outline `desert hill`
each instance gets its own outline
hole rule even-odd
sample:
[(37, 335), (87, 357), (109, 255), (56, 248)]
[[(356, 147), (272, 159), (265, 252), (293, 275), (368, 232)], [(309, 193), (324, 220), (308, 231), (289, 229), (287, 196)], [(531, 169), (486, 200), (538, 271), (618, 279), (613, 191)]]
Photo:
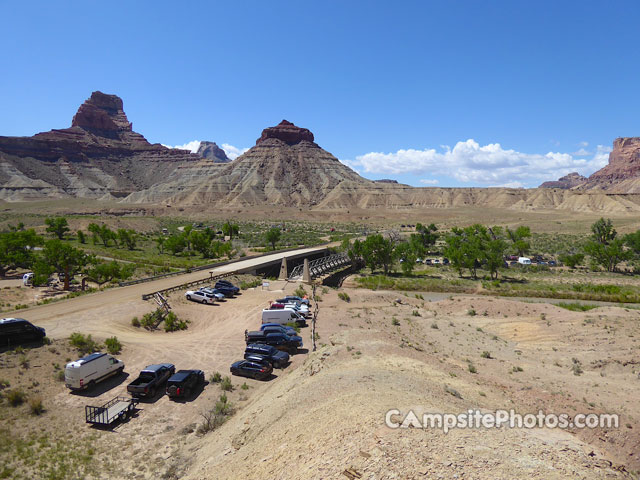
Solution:
[(545, 188), (558, 188), (592, 192), (597, 191), (618, 194), (635, 194), (640, 193), (640, 137), (615, 138), (613, 145), (613, 149), (609, 156), (609, 164), (586, 178), (574, 172), (556, 181), (545, 182), (539, 186)]
[(412, 187), (392, 181), (372, 181), (362, 177), (316, 143), (312, 132), (285, 120), (275, 126), (264, 129), (255, 146), (232, 162), (214, 142), (202, 142), (197, 154), (149, 143), (140, 133), (135, 132), (124, 111), (122, 98), (94, 91), (90, 98), (79, 107), (70, 128), (53, 130), (28, 137), (0, 137), (0, 200), (12, 202), (50, 198), (88, 198), (138, 204), (189, 206), (200, 206), (219, 210), (269, 205), (285, 208), (324, 210), (365, 209), (401, 210), (419, 208), (483, 207), (518, 210), (550, 210), (559, 209), (587, 212), (628, 213), (640, 210), (640, 155), (640, 138), (617, 139), (610, 157), (610, 164), (587, 179), (573, 173), (555, 182), (547, 182), (537, 189)]
[(82, 104), (73, 118), (71, 128), (56, 129), (29, 137), (0, 137), (0, 199), (15, 201), (51, 197), (120, 198), (155, 184), (171, 176), (176, 168), (204, 160), (200, 157), (185, 150), (170, 149), (159, 144), (151, 144), (140, 134), (134, 131), (123, 109), (122, 98), (96, 91)]

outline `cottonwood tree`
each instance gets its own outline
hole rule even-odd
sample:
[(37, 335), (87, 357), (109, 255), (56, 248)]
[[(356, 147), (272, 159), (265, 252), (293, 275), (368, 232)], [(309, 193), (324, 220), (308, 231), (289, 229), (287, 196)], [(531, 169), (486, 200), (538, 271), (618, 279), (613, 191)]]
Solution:
[(65, 217), (58, 217), (56, 218), (46, 218), (45, 223), (47, 226), (46, 231), (55, 235), (60, 240), (64, 239), (65, 234), (69, 232), (68, 223)]
[(125, 280), (131, 277), (136, 266), (132, 264), (121, 264), (115, 261), (99, 263), (96, 263), (94, 258), (94, 265), (85, 271), (87, 278), (98, 284), (101, 288), (103, 284), (113, 280)]
[(33, 247), (38, 246), (43, 244), (43, 238), (37, 235), (33, 229), (27, 230), (15, 230), (4, 233), (0, 233), (0, 277), (5, 277), (7, 272), (19, 268), (31, 268), (34, 261), (34, 252)]
[(594, 266), (599, 265), (611, 272), (615, 271), (618, 264), (631, 258), (633, 254), (632, 250), (625, 249), (625, 243), (621, 238), (617, 238), (617, 232), (614, 228), (610, 219), (601, 218), (592, 225), (592, 237), (586, 244), (584, 248), (585, 252), (591, 257), (591, 262)]
[(118, 241), (120, 242), (120, 245), (126, 245), (129, 250), (134, 250), (137, 244), (137, 235), (135, 231), (131, 229), (118, 229), (117, 234)]
[(281, 237), (281, 233), (280, 229), (276, 227), (273, 227), (267, 231), (265, 235), (266, 241), (272, 245), (272, 249), (275, 250), (275, 244), (279, 241)]
[(238, 235), (239, 231), (239, 226), (228, 221), (222, 225), (222, 229), (223, 235), (228, 236), (232, 239), (234, 235)]
[(34, 266), (34, 277), (38, 276), (38, 279), (46, 278), (54, 272), (64, 273), (64, 289), (69, 290), (70, 280), (77, 274), (89, 263), (90, 257), (81, 250), (63, 242), (58, 239), (46, 241), (42, 252)]
[(105, 247), (109, 247), (109, 241), (113, 240), (115, 243), (117, 235), (107, 226), (105, 224), (99, 225), (95, 223), (90, 223), (88, 227), (89, 232), (93, 233), (93, 244), (97, 243), (98, 238), (102, 241)]
[(530, 244), (527, 239), (531, 237), (530, 227), (526, 226), (518, 226), (515, 230), (511, 230), (508, 228), (506, 228), (506, 233), (514, 248), (516, 252), (520, 257), (525, 256), (529, 252), (530, 248)]

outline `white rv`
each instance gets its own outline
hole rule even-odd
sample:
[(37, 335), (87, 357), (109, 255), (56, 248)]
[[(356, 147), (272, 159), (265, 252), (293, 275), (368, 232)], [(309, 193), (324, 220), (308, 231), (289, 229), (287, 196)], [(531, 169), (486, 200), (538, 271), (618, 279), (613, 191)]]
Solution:
[(305, 318), (292, 309), (286, 308), (284, 309), (274, 309), (276, 310), (266, 309), (262, 311), (262, 323), (277, 323), (283, 325), (290, 323), (293, 323), (301, 326), (306, 324)]
[(65, 386), (73, 390), (77, 390), (89, 388), (112, 375), (121, 373), (124, 369), (124, 363), (121, 361), (106, 353), (93, 353), (74, 362), (68, 363), (65, 368)]
[(518, 259), (518, 263), (522, 265), (531, 265), (531, 259), (526, 257), (519, 257)]

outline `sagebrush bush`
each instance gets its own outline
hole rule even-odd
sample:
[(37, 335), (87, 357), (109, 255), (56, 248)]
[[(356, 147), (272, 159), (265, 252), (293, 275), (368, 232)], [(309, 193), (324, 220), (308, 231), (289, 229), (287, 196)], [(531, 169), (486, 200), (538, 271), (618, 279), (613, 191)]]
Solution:
[(43, 403), (41, 397), (37, 396), (38, 397), (33, 397), (29, 399), (29, 407), (31, 414), (36, 415), (36, 416), (41, 415), (45, 411)]
[(73, 347), (77, 349), (80, 354), (87, 354), (95, 352), (101, 349), (103, 346), (93, 340), (91, 335), (86, 335), (79, 333), (75, 332), (69, 337), (70, 343)]
[(233, 390), (233, 386), (231, 381), (231, 377), (225, 376), (220, 383), (220, 388), (224, 391), (231, 391)]
[(115, 355), (120, 353), (122, 349), (122, 345), (121, 342), (117, 339), (118, 338), (114, 336), (112, 337), (105, 339), (105, 343), (108, 353)]
[(12, 407), (16, 407), (25, 402), (26, 396), (25, 392), (19, 389), (15, 389), (7, 392), (6, 394), (6, 398), (8, 402)]
[(339, 292), (338, 295), (339, 298), (344, 301), (348, 303), (350, 302), (350, 296), (345, 292)]

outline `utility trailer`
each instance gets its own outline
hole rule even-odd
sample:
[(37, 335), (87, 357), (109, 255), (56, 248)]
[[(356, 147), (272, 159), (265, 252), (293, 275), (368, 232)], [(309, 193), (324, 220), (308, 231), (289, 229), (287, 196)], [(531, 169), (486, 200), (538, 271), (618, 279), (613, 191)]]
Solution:
[(131, 397), (118, 396), (101, 406), (85, 406), (85, 412), (86, 422), (96, 425), (105, 426), (111, 426), (116, 420), (124, 420), (130, 417), (135, 410), (138, 400)]

